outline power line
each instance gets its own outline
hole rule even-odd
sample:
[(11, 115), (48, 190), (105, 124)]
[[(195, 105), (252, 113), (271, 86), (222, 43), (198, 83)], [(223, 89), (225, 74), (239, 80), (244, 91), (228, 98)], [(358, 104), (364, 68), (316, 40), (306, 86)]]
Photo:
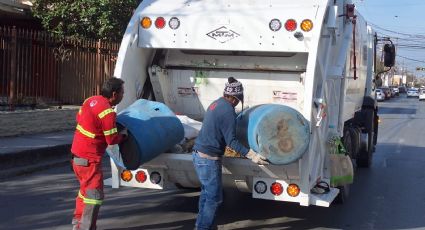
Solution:
[[(368, 4), (368, 7), (380, 7), (378, 8), (387, 7), (391, 7), (389, 8), (396, 7), (402, 7), (417, 6), (421, 6), (425, 4), (425, 3), (421, 2), (423, 3), (411, 3), (393, 4), (389, 3), (381, 4)], [(354, 2), (356, 3), (363, 4), (363, 0), (358, 0)]]
[[(381, 33), (384, 36), (396, 40), (395, 44), (399, 50), (404, 50), (412, 52), (413, 51), (423, 51), (425, 48), (425, 44), (423, 41), (425, 40), (425, 36), (424, 35), (416, 34), (412, 34), (402, 33), (387, 29), (384, 28), (372, 23), (370, 23), (374, 28), (377, 32)], [(397, 54), (396, 56), (410, 61), (422, 63), (425, 63), (425, 61), (403, 56)], [(396, 36), (392, 35), (389, 34), (396, 34)], [(384, 32), (379, 32), (381, 31), (386, 31)]]
[(378, 32), (380, 34), (384, 37), (389, 37), (397, 40), (401, 40), (411, 42), (422, 42), (425, 40), (422, 38), (412, 38), (400, 37), (394, 36), (384, 32), (379, 31), (379, 29), (375, 31)]
[[(423, 51), (425, 48), (425, 35), (419, 34), (412, 34), (395, 31), (381, 27), (373, 23), (367, 23), (370, 24), (374, 29), (376, 31), (381, 34), (381, 36), (390, 38), (396, 40), (395, 44), (399, 50), (409, 50), (410, 52), (415, 51)], [(425, 63), (425, 60), (420, 60), (400, 55), (395, 55), (400, 58), (407, 59), (405, 60), (421, 63)]]
[(422, 60), (418, 60), (406, 57), (399, 55), (395, 55), (401, 58), (403, 58), (407, 60), (414, 61), (422, 63), (425, 63), (425, 61)]
[(417, 38), (421, 39), (425, 39), (425, 35), (419, 34), (413, 34), (403, 33), (387, 29), (384, 28), (377, 25), (373, 23), (369, 22), (369, 24), (376, 28), (377, 28), (384, 31), (400, 35), (404, 35), (405, 36)]

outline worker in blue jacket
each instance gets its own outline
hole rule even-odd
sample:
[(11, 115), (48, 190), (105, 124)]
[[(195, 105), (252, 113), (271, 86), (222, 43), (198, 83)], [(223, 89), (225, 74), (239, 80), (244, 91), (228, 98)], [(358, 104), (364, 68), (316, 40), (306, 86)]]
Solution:
[(243, 85), (233, 77), (229, 77), (224, 90), (223, 96), (212, 103), (208, 108), (205, 114), (202, 127), (196, 140), (193, 149), (193, 161), (196, 172), (201, 183), (201, 192), (199, 200), (199, 210), (196, 222), (196, 229), (211, 229), (213, 226), (217, 210), (222, 201), (222, 163), (221, 161), (227, 146), (244, 156), (250, 159), (257, 164), (268, 164), (266, 158), (247, 148), (240, 143), (236, 138), (236, 117), (235, 108), (239, 102), (243, 102)]

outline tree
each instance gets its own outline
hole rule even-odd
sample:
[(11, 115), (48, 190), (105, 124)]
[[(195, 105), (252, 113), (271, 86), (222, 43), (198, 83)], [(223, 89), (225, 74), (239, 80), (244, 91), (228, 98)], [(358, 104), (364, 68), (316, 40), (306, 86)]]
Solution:
[(385, 67), (383, 62), (378, 60), (380, 59), (377, 57), (376, 68), (376, 73), (383, 72), (383, 71), (389, 69)]
[(378, 61), (380, 60), (378, 56), (377, 55), (376, 60), (377, 60), (376, 65), (375, 79), (375, 83), (376, 87), (381, 87), (383, 83), (382, 81), (382, 77), (381, 76), (383, 72), (389, 68), (385, 68), (384, 63), (382, 61)]
[(407, 73), (406, 76), (406, 83), (412, 83), (412, 87), (413, 85), (413, 83), (415, 79), (415, 75), (411, 73)]
[(138, 0), (35, 0), (33, 10), (34, 16), (40, 19), (44, 28), (52, 33), (60, 36), (81, 37), (105, 40), (114, 41), (119, 41), (122, 37), (130, 18), (139, 2)]

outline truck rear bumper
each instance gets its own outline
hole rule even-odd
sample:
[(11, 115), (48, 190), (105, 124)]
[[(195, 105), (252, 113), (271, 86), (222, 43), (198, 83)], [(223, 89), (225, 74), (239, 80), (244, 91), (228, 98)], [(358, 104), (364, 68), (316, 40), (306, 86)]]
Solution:
[[(241, 158), (226, 158), (223, 159), (223, 186), (236, 188), (241, 191), (253, 193), (254, 198), (262, 199), (286, 201), (299, 203), (304, 206), (315, 205), (328, 207), (338, 193), (338, 189), (332, 188), (330, 192), (326, 194), (312, 194), (308, 191), (301, 191), (300, 195), (296, 197), (289, 197), (283, 194), (279, 196), (275, 196), (270, 193), (270, 188), (265, 194), (258, 194), (253, 188), (253, 182), (260, 180), (267, 181), (267, 187), (276, 180), (286, 185), (293, 183), (300, 184), (300, 179), (298, 171), (298, 163), (287, 165), (269, 165), (265, 166), (252, 163), (249, 159)], [(177, 184), (183, 187), (192, 188), (196, 188), (200, 186), (196, 173), (193, 166), (191, 154), (186, 154), (164, 153), (151, 161), (141, 166), (139, 169), (131, 171), (134, 176), (130, 181), (124, 181), (119, 177), (123, 170), (118, 168), (111, 161), (112, 169), (112, 178), (106, 179), (104, 183), (115, 188), (122, 186), (157, 189), (169, 188), (171, 184)], [(138, 182), (135, 175), (140, 171), (144, 171), (148, 179), (143, 183)], [(150, 176), (154, 172), (160, 174), (161, 180), (159, 184), (152, 183)]]

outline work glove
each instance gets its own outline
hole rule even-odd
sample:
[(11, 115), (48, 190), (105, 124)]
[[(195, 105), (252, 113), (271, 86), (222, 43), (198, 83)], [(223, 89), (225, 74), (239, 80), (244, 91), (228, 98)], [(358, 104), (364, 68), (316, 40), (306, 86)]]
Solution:
[(254, 152), (251, 148), (248, 153), (246, 155), (247, 158), (250, 159), (251, 159), (251, 161), (257, 164), (263, 165), (267, 165), (270, 163), (268, 162), (267, 162), (265, 157), (260, 155), (261, 154), (257, 154), (255, 151)]

